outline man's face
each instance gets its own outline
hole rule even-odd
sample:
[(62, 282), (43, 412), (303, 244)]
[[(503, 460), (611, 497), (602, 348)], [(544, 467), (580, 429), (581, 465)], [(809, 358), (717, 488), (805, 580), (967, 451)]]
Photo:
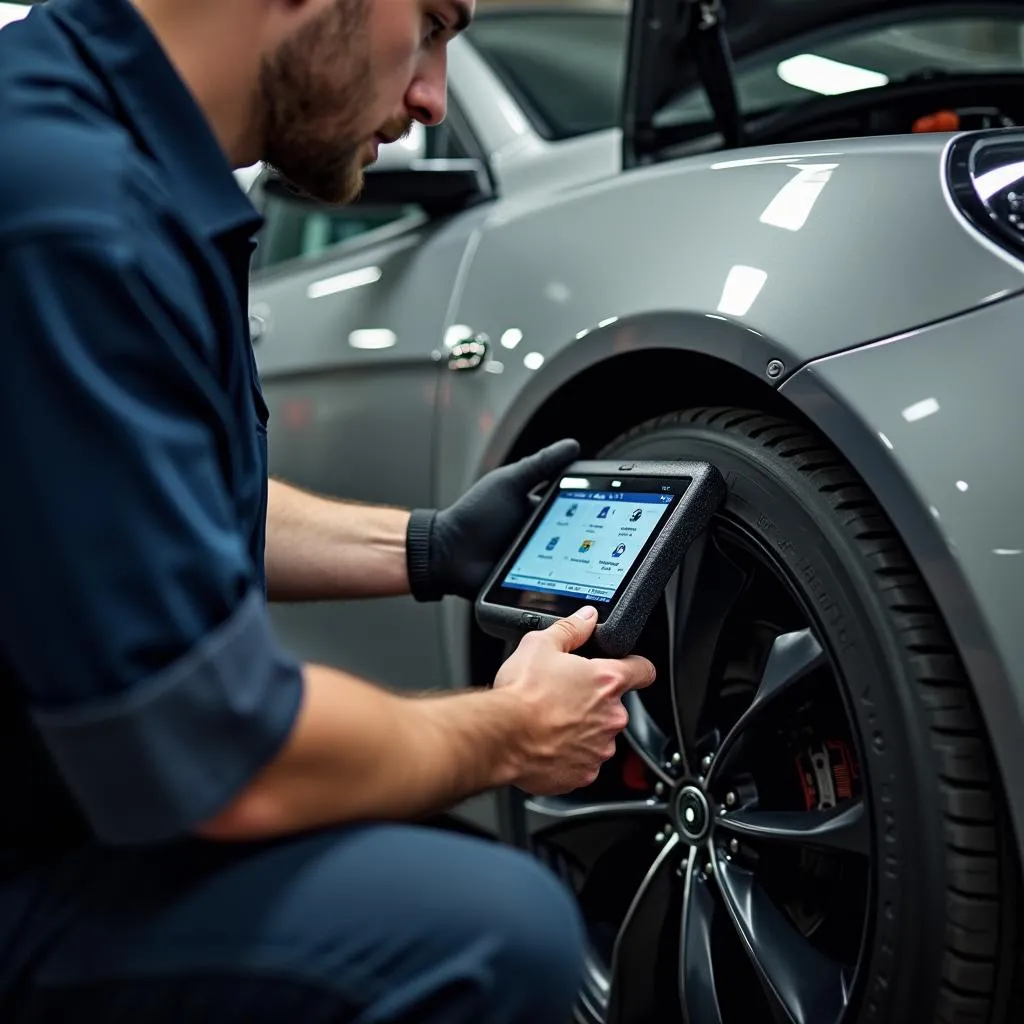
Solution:
[(300, 191), (329, 204), (355, 199), (362, 185), (364, 167), (375, 160), (380, 145), (406, 135), (413, 121), (437, 125), (446, 111), (446, 47), (451, 38), (464, 27), (472, 13), (472, 0), (310, 0), (308, 16), (264, 58), (261, 68), (259, 100), (265, 161)]

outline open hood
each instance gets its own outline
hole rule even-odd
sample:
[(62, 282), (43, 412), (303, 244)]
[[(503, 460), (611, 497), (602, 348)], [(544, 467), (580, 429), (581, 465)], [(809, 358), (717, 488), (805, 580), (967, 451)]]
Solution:
[[(937, 0), (632, 0), (623, 103), (624, 161), (626, 167), (653, 161), (665, 145), (671, 126), (663, 126), (663, 114), (676, 98), (697, 86), (704, 87), (727, 148), (744, 144), (744, 123), (738, 107), (733, 61), (844, 21), (866, 21), (873, 16), (891, 18), (895, 10), (908, 17), (916, 11), (964, 13), (971, 0), (946, 5)], [(1024, 10), (1022, 3), (979, 3), (979, 12)]]

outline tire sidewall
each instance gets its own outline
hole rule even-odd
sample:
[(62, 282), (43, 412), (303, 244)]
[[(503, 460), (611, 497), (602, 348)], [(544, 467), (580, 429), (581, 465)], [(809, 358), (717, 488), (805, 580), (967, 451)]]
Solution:
[(710, 461), (723, 473), (729, 490), (722, 514), (754, 533), (782, 567), (812, 615), (816, 629), (843, 675), (847, 708), (856, 729), (868, 803), (874, 830), (874, 864), (868, 925), (871, 939), (857, 987), (860, 998), (859, 1022), (932, 1020), (938, 993), (943, 943), (945, 885), (943, 855), (945, 841), (935, 761), (928, 738), (925, 711), (917, 696), (911, 668), (870, 566), (840, 516), (798, 470), (741, 434), (697, 424), (644, 428), (608, 448), (600, 457), (642, 459), (688, 459)]

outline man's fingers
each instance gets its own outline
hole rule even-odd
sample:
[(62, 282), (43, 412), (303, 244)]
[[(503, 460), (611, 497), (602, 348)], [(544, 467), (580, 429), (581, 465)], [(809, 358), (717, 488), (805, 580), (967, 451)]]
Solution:
[(621, 675), (617, 691), (622, 694), (632, 690), (645, 688), (655, 682), (656, 672), (655, 666), (648, 659), (638, 655), (630, 655), (617, 662), (621, 669)]
[(570, 652), (581, 646), (592, 634), (597, 622), (597, 611), (588, 605), (565, 618), (559, 619), (544, 631), (553, 638), (558, 648), (564, 652)]
[(581, 450), (579, 442), (573, 439), (563, 439), (524, 458), (521, 462), (521, 478), (531, 486), (549, 480), (567, 467), (578, 458)]

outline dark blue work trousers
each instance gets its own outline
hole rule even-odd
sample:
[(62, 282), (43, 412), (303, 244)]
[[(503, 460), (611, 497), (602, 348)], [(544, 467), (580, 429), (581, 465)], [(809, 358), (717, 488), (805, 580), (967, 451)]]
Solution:
[(425, 827), (369, 825), (256, 844), (189, 843), (148, 853), (92, 853), (53, 874), (43, 907), (29, 914), (16, 942), (18, 978), (8, 978), (6, 1005), (0, 993), (0, 1018), (7, 1024), (292, 1024), (567, 1024), (582, 973), (583, 932), (573, 901), (557, 878), (528, 856), (490, 842)]

